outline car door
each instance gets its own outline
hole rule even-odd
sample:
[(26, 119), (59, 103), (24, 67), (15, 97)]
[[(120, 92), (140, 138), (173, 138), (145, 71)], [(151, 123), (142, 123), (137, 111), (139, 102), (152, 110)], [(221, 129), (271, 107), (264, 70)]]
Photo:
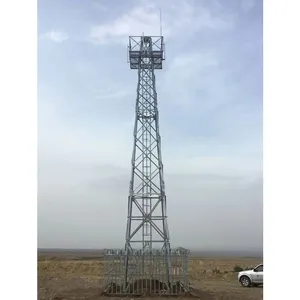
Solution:
[(260, 284), (264, 283), (263, 282), (263, 265), (260, 265), (256, 267), (253, 271), (254, 271), (253, 276), (253, 280), (252, 278), (253, 283)]

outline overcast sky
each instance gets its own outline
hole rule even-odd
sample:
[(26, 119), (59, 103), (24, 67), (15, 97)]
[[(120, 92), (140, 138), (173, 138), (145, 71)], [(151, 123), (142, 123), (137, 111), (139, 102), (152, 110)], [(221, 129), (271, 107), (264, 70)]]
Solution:
[(263, 229), (262, 162), (262, 0), (199, 0), (133, 1), (111, 0), (38, 0), (38, 27), (39, 48), (38, 67), (39, 90), (38, 103), (39, 188), (38, 195), (38, 247), (81, 248), (124, 247), (133, 132), (134, 108), (137, 77), (137, 71), (129, 69), (126, 50), (129, 35), (159, 35), (159, 8), (162, 8), (163, 30), (166, 46), (166, 57), (163, 70), (156, 73), (162, 147), (168, 208), (167, 212), (172, 247), (180, 246), (204, 249), (260, 249), (262, 245)]

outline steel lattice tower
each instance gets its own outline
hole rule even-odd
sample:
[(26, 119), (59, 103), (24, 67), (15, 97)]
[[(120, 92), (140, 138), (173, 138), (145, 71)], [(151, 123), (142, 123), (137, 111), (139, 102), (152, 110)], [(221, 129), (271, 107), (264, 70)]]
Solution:
[(144, 295), (183, 295), (188, 289), (188, 250), (181, 247), (171, 250), (166, 211), (166, 200), (161, 153), (161, 140), (159, 132), (159, 122), (154, 70), (162, 68), (162, 63), (164, 59), (164, 45), (162, 36), (143, 36), (135, 37), (131, 36), (129, 40), (128, 53), (130, 68), (138, 70), (138, 79), (134, 129), (134, 138), (132, 158), (132, 168), (128, 200), (128, 211), (125, 249), (106, 249), (104, 263), (105, 270), (103, 284), (103, 292), (110, 295), (130, 296), (132, 297)]
[(145, 36), (133, 37), (129, 37), (129, 44), (128, 49), (130, 68), (138, 70), (138, 79), (136, 105), (135, 109), (134, 140), (132, 159), (132, 168), (128, 202), (128, 212), (125, 249), (125, 270), (127, 278), (128, 264), (128, 256), (130, 256), (134, 248), (139, 248), (144, 252), (150, 252), (155, 249), (161, 248), (166, 260), (167, 274), (170, 274), (170, 238), (168, 228), (166, 212), (166, 199), (161, 150), (161, 140), (159, 132), (159, 116), (157, 102), (157, 96), (154, 69), (162, 69), (162, 63), (164, 59), (164, 45), (162, 36), (156, 37)]

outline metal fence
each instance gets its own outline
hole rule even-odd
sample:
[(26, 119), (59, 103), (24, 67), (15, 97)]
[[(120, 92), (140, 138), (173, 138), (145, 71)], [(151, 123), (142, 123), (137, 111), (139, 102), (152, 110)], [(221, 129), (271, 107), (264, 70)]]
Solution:
[[(189, 250), (182, 248), (178, 248), (171, 251), (167, 258), (165, 253), (159, 250), (152, 250), (151, 252), (133, 251), (128, 257), (128, 265), (126, 273), (125, 262), (126, 256), (124, 250), (113, 249), (105, 251), (104, 262), (105, 271), (103, 283), (103, 293), (110, 295), (130, 295), (134, 296), (147, 295), (178, 295), (185, 294), (189, 290), (188, 273), (188, 260)], [(168, 265), (167, 260), (170, 262)]]

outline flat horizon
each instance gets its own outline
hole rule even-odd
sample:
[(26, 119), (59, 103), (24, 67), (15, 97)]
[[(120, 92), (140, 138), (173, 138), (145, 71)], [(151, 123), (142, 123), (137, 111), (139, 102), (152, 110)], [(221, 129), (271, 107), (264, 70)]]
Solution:
[[(196, 248), (192, 249), (193, 248), (187, 248), (191, 251), (191, 255), (214, 256), (235, 256), (248, 257), (246, 256), (253, 257), (263, 257), (263, 250), (244, 250), (246, 249), (238, 250), (222, 250), (212, 249), (214, 250)], [(95, 252), (102, 251), (108, 248), (76, 248), (78, 249), (72, 248), (37, 248), (38, 251), (41, 252), (83, 252), (81, 253), (88, 252)], [(121, 246), (120, 249), (122, 249)]]

